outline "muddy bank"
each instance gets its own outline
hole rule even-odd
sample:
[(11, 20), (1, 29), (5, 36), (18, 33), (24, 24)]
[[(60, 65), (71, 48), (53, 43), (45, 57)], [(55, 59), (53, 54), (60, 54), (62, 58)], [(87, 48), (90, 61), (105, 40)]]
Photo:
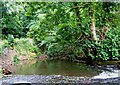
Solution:
[[(100, 84), (105, 85), (119, 85), (120, 83), (120, 77), (111, 78), (99, 79), (100, 78), (95, 79), (86, 77), (87, 78), (82, 77), (70, 76), (54, 75), (48, 75), (50, 76), (44, 75), (14, 75), (10, 76), (5, 76), (0, 79), (0, 84), (5, 83), (10, 83), (8, 84), (12, 83), (10, 84), (15, 83), (33, 83), (35, 85), (40, 83), (44, 83), (46, 84), (51, 83), (55, 84), (53, 83), (59, 83), (57, 84), (62, 83), (69, 84), (67, 83), (71, 84), (75, 83), (89, 85), (87, 84), (94, 85), (98, 85), (98, 84), (102, 85)], [(5, 85), (7, 84), (2, 84)]]

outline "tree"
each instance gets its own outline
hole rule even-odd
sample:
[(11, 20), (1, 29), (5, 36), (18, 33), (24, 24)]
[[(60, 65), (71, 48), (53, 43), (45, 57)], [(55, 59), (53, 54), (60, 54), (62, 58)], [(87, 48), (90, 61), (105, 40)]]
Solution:
[(9, 2), (2, 2), (2, 10), (1, 8), (2, 12), (2, 20), (1, 18), (2, 26), (2, 37), (4, 38), (8, 37), (9, 34), (13, 35), (16, 39), (17, 38), (26, 37), (26, 33), (27, 33), (29, 29), (28, 25), (29, 23), (33, 18), (29, 18), (31, 17), (26, 14), (26, 9), (27, 9), (26, 7), (27, 3)]
[[(5, 36), (9, 34), (15, 35), (13, 36), (16, 37), (25, 37), (26, 33), (28, 35), (27, 36), (34, 39), (37, 45), (40, 49), (40, 52), (43, 53), (47, 54), (52, 58), (56, 58), (72, 60), (76, 60), (87, 59), (87, 61), (92, 61), (91, 63), (95, 60), (117, 60), (119, 59), (120, 52), (119, 47), (120, 49), (119, 34), (120, 32), (118, 28), (119, 28), (119, 19), (117, 16), (120, 14), (119, 9), (120, 11), (119, 3), (115, 2), (105, 2), (107, 3), (101, 2), (74, 2), (76, 3), (68, 2), (69, 3), (61, 2), (38, 2), (40, 3), (32, 2), (26, 2), (22, 3), (18, 2), (16, 4), (15, 2), (15, 7), (21, 5), (22, 9), (19, 8), (19, 13), (18, 15), (16, 11), (9, 13), (8, 10), (4, 12), (3, 21), (3, 33)], [(6, 4), (2, 7), (8, 9), (7, 4)], [(10, 22), (9, 23), (6, 21), (10, 20)], [(14, 20), (15, 22), (12, 21)]]
[[(105, 47), (110, 45), (109, 44), (111, 43), (107, 43), (107, 45), (102, 44), (106, 42), (111, 42), (110, 39), (108, 39), (106, 38), (111, 36), (111, 35), (108, 34), (111, 34), (112, 30), (109, 32), (105, 31), (106, 29), (104, 28), (114, 28), (116, 29), (117, 24), (115, 24), (117, 21), (118, 20), (114, 17), (112, 17), (116, 15), (111, 12), (116, 11), (116, 12), (119, 10), (116, 10), (118, 5), (118, 3), (109, 2), (107, 3), (99, 2), (97, 3), (93, 2), (89, 2), (87, 3), (83, 2), (77, 3), (79, 2), (73, 3), (69, 3), (59, 2), (57, 3), (47, 3), (45, 9), (48, 10), (44, 13), (46, 14), (44, 19), (39, 22), (39, 21), (35, 24), (31, 26), (31, 30), (29, 32), (36, 41), (38, 45), (41, 49), (44, 48), (44, 52), (51, 56), (67, 57), (68, 59), (72, 60), (81, 59), (80, 57), (84, 56), (84, 58), (87, 57), (87, 58), (101, 60), (99, 59), (105, 60), (110, 59), (114, 56), (116, 56), (116, 60), (117, 58), (119, 53), (118, 52), (118, 47), (115, 46), (114, 49), (115, 49), (117, 50), (117, 55), (115, 54), (110, 55), (109, 51), (106, 51), (106, 48), (109, 49), (113, 49), (114, 48), (109, 47)], [(115, 43), (118, 44), (117, 41), (115, 39)], [(116, 22), (114, 22), (114, 19), (116, 19)], [(112, 36), (114, 35), (116, 34), (112, 33)], [(103, 41), (103, 37), (105, 38)], [(95, 24), (96, 22), (96, 26)], [(95, 43), (94, 41), (95, 39)], [(96, 42), (97, 40), (97, 44)]]

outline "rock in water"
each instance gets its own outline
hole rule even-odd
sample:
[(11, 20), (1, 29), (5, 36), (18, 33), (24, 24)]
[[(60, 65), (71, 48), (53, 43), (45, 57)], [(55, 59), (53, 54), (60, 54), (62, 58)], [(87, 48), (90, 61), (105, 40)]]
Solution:
[(2, 68), (4, 76), (5, 75), (13, 74), (12, 73), (12, 72), (5, 68)]

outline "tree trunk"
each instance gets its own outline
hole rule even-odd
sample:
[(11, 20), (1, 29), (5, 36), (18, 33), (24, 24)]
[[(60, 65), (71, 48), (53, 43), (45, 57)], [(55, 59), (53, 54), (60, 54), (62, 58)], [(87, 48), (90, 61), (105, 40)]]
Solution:
[(96, 30), (95, 23), (94, 10), (94, 4), (95, 3), (91, 4), (90, 11), (91, 23), (90, 29), (91, 31), (93, 40), (97, 41)]
[(94, 18), (94, 16), (92, 16), (91, 19), (91, 27), (90, 28), (92, 35), (93, 40), (97, 41), (96, 30)]

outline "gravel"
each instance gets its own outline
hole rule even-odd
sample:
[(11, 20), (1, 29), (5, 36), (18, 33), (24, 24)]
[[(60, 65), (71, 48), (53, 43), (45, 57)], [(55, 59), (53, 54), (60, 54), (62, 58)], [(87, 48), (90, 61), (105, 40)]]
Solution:
[[(120, 77), (111, 78), (99, 79), (100, 78), (94, 79), (86, 77), (69, 76), (55, 75), (10, 75), (8, 76), (4, 76), (1, 78), (0, 79), (0, 84), (5, 85), (14, 85), (14, 83), (30, 83), (31, 85), (44, 84), (57, 84), (55, 83), (60, 84), (62, 83), (70, 85), (71, 84), (80, 84), (89, 85), (87, 84), (92, 85), (100, 85), (98, 84), (103, 85), (120, 85)], [(25, 85), (26, 85), (28, 84), (23, 84)], [(21, 85), (22, 85), (22, 84), (18, 84)]]

